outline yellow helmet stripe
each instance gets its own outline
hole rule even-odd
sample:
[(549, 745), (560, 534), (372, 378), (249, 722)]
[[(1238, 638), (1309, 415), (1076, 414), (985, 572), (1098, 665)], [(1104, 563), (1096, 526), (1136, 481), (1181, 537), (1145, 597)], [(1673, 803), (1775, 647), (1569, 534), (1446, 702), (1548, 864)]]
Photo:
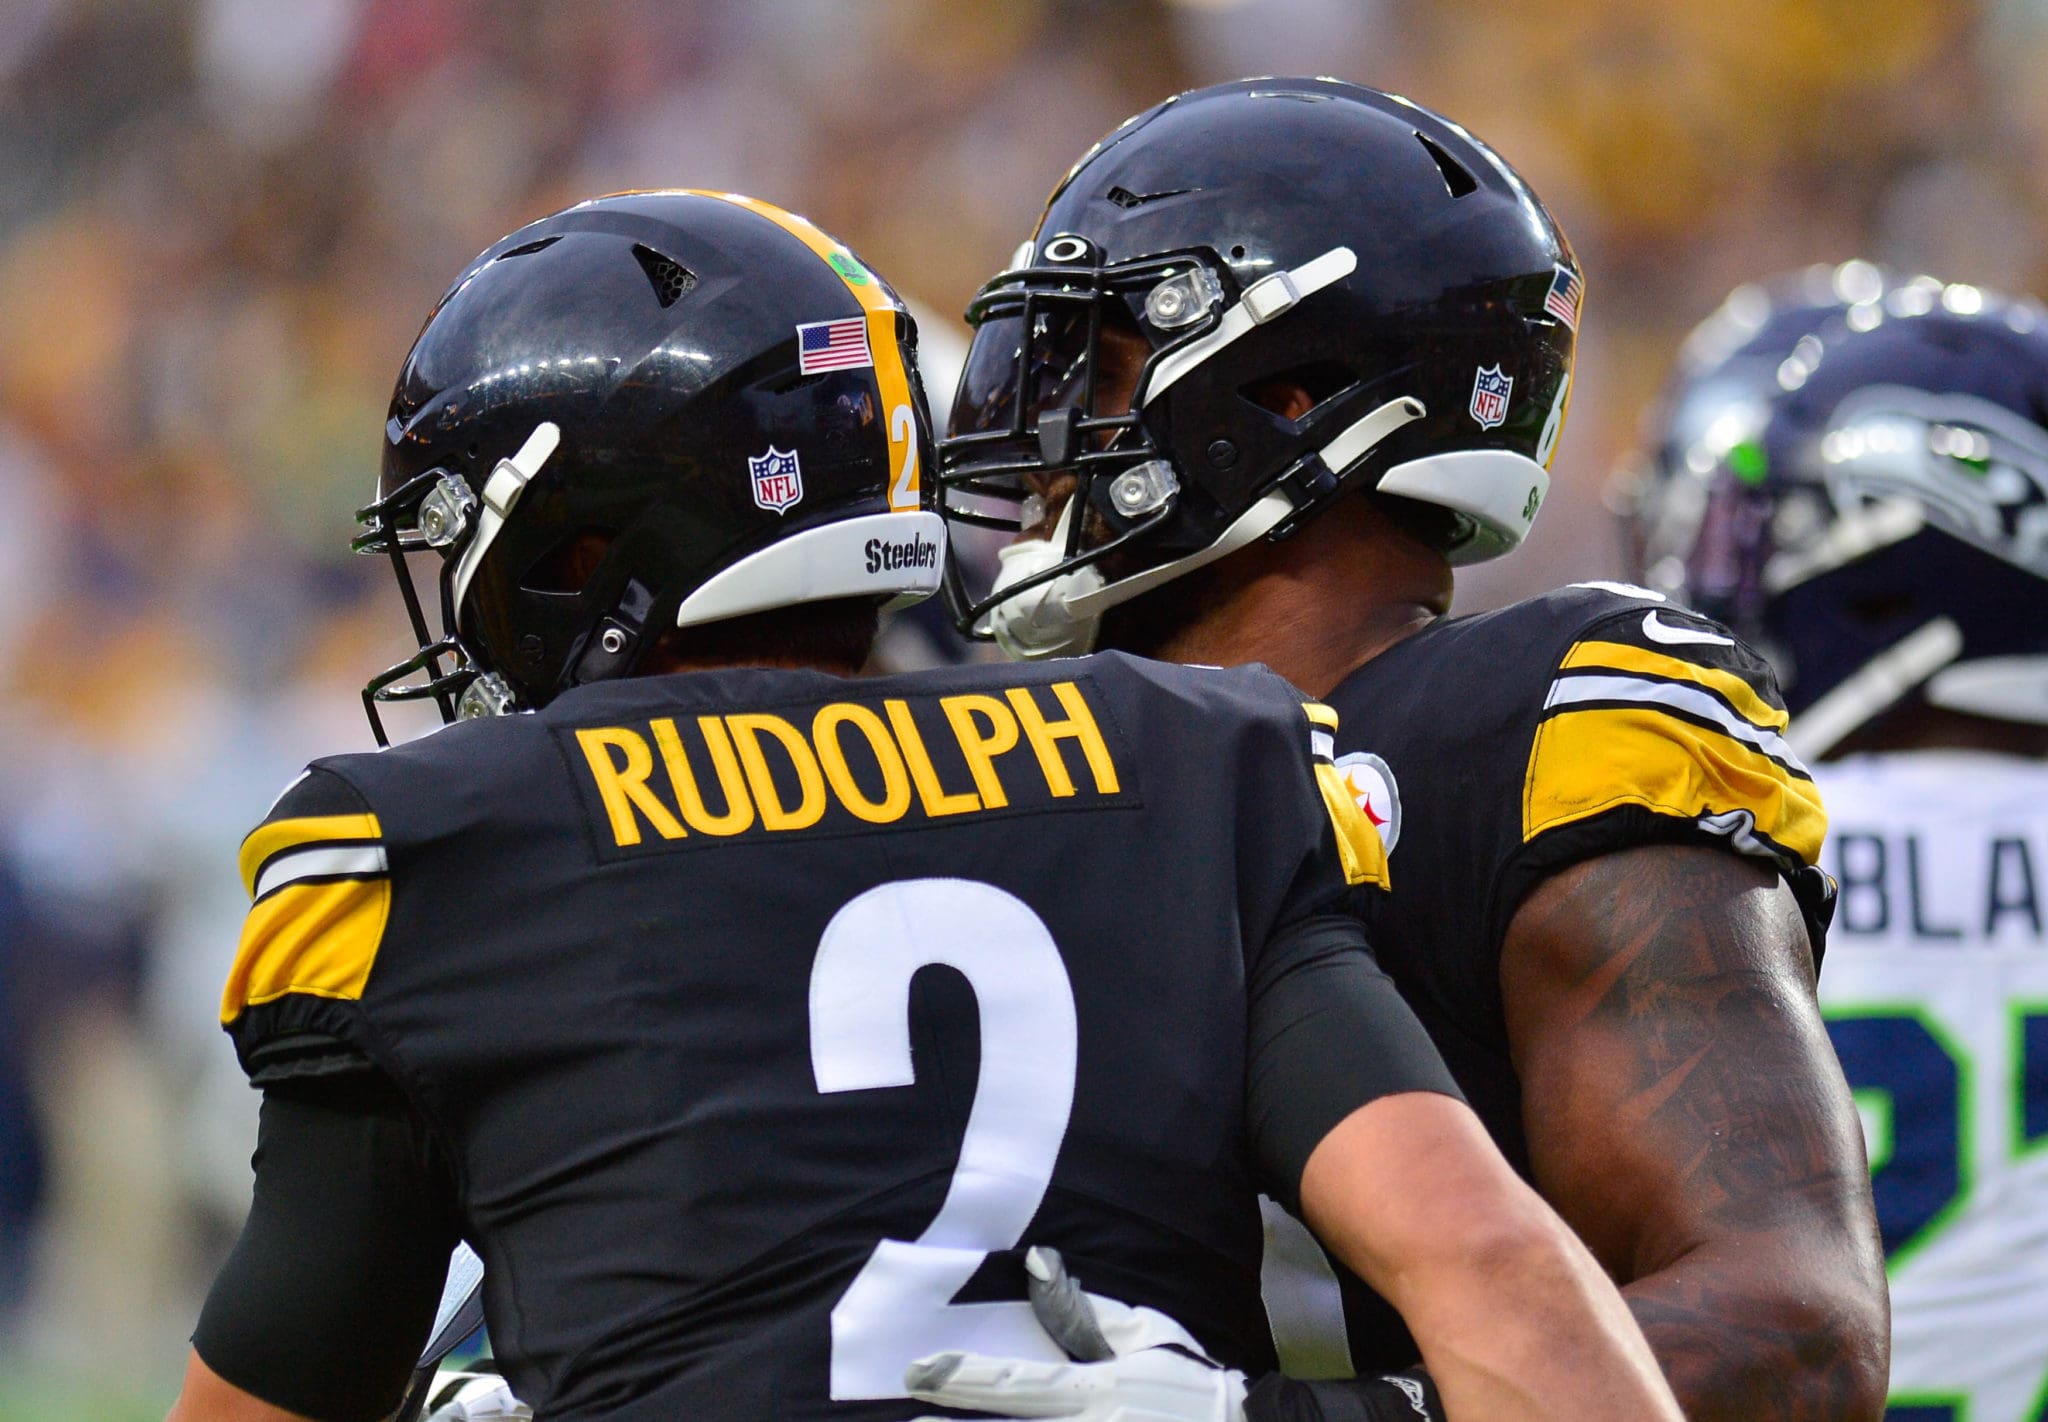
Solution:
[(909, 377), (897, 337), (898, 309), (880, 282), (842, 245), (805, 218), (766, 202), (738, 194), (703, 190), (683, 190), (739, 205), (773, 222), (803, 242), (833, 269), (866, 313), (870, 350), (884, 408), (890, 451), (889, 507), (895, 512), (914, 512), (919, 509), (921, 477), (915, 412)]

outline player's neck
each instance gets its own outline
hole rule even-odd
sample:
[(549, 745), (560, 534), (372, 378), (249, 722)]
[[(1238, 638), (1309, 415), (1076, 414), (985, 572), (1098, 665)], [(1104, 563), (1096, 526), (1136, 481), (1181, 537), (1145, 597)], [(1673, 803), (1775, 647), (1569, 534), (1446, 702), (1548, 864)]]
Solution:
[(1129, 650), (1174, 662), (1221, 665), (1261, 662), (1311, 695), (1326, 695), (1357, 668), (1445, 613), (1452, 593), (1447, 560), (1399, 528), (1364, 499), (1342, 500), (1285, 541), (1255, 543), (1199, 574), (1181, 603), (1189, 613), (1170, 626), (1109, 639)]

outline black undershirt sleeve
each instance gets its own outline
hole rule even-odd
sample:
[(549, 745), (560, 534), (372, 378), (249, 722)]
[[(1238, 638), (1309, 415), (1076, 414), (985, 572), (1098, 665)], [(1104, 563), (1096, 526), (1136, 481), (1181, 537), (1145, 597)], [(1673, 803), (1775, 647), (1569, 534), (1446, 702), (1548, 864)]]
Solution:
[(252, 1210), (232, 1254), (211, 1288), (192, 1341), (199, 1355), (219, 1376), (268, 1403), (322, 1422), (374, 1422), (395, 1408), (432, 1324), (450, 1253), (460, 1236), (453, 1176), (419, 1119), (387, 1077), (369, 1070), (268, 1081), (264, 1086)]
[(1258, 958), (1249, 987), (1247, 1123), (1269, 1195), (1299, 1215), (1298, 1183), (1309, 1156), (1326, 1135), (1355, 1110), (1381, 1097), (1411, 1091), (1429, 1091), (1464, 1099), (1419, 1021), (1369, 954), (1360, 923), (1348, 915), (1321, 915), (1290, 922)]

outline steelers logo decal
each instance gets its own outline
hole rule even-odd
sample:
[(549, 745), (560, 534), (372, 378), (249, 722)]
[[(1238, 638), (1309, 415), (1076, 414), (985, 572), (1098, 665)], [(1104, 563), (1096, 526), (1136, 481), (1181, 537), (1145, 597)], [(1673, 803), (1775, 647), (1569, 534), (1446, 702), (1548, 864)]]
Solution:
[(1361, 811), (1373, 824), (1381, 836), (1385, 848), (1390, 855), (1397, 843), (1402, 821), (1402, 812), (1397, 783), (1392, 771), (1385, 760), (1371, 752), (1350, 752), (1336, 759), (1335, 764)]

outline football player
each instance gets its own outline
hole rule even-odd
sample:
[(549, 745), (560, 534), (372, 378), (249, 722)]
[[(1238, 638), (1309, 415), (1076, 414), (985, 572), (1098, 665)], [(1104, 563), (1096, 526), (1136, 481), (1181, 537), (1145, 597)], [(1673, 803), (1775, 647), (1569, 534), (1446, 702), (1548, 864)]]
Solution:
[[(251, 1217), (203, 1310), (175, 1419), (368, 1421), (397, 1404), (458, 1236), (484, 1259), (484, 1311), (511, 1389), (542, 1417), (601, 1419), (908, 1418), (907, 1370), (926, 1383), (958, 1375), (958, 1349), (1062, 1356), (1034, 1319), (1027, 1284), (1088, 1312), (1136, 1370), (1214, 1356), (1194, 1384), (1219, 1409), (1272, 1354), (1259, 1311), (1257, 1186), (1281, 1195), (1406, 1310), (1445, 1386), (1476, 1417), (1679, 1417), (1645, 1344), (1592, 1258), (1497, 1155), (1340, 905), (1348, 889), (1385, 881), (1383, 852), (1328, 759), (1335, 718), (1266, 671), (1197, 671), (1121, 658), (856, 681), (884, 603), (937, 589), (946, 530), (921, 487), (930, 449), (907, 313), (878, 276), (800, 217), (739, 196), (671, 191), (590, 201), (511, 234), (474, 261), (434, 310), (399, 374), (365, 547), (396, 563), (422, 651), (365, 697), (433, 696), (462, 719), (420, 742), (313, 763), (242, 846), (252, 904), (220, 1014), (264, 1102)], [(408, 550), (438, 550), (441, 631), (432, 635), (404, 566)], [(505, 1412), (504, 1389), (460, 1379), (445, 1407)], [(1054, 1252), (1135, 1308), (1089, 1302)]]
[(1713, 417), (1666, 433), (1642, 509), (1640, 545), (1678, 578), (1672, 590), (1762, 647), (1776, 666), (1792, 720), (1786, 738), (1815, 765), (1832, 817), (1827, 864), (1842, 886), (1821, 1002), (1866, 1122), (1892, 1295), (1891, 1418), (1928, 1422), (2039, 1422), (2048, 1412), (2048, 1016), (2048, 508), (2048, 312), (2036, 304), (1922, 278), (1855, 301), (1774, 362), (1765, 388), (1728, 402), (1714, 364), (1679, 379), (1679, 395)]
[[(1017, 529), (991, 589), (951, 583), (963, 626), (1026, 658), (1112, 647), (1199, 664), (1262, 662), (1343, 711), (1336, 763), (1390, 847), (1395, 891), (1356, 904), (1394, 977), (1504, 1152), (1584, 1237), (1629, 1301), (1690, 1418), (1874, 1418), (1883, 1406), (1886, 1348), (1885, 1283), (1856, 1116), (1814, 1000), (1832, 886), (1816, 864), (1825, 822), (1809, 773), (1784, 741), (1785, 707), (1765, 661), (1719, 626), (1636, 586), (1582, 584), (1483, 615), (1446, 620), (1454, 568), (1512, 551), (1541, 507), (1569, 399), (1583, 277), (1563, 234), (1525, 182), (1472, 134), (1407, 100), (1334, 80), (1255, 79), (1189, 93), (1133, 118), (1088, 152), (1056, 190), (1032, 238), (969, 308), (976, 334), (942, 453), (949, 517)], [(1348, 1326), (1351, 1364), (1363, 1374), (1411, 1363), (1415, 1344), (1371, 1290), (1296, 1270), (1271, 1299), (1285, 1357), (1328, 1366), (1332, 1349), (1298, 1346), (1318, 1319)], [(1303, 1387), (1298, 1415), (1351, 1415), (1363, 1395), (1404, 1416), (1390, 1383)]]

